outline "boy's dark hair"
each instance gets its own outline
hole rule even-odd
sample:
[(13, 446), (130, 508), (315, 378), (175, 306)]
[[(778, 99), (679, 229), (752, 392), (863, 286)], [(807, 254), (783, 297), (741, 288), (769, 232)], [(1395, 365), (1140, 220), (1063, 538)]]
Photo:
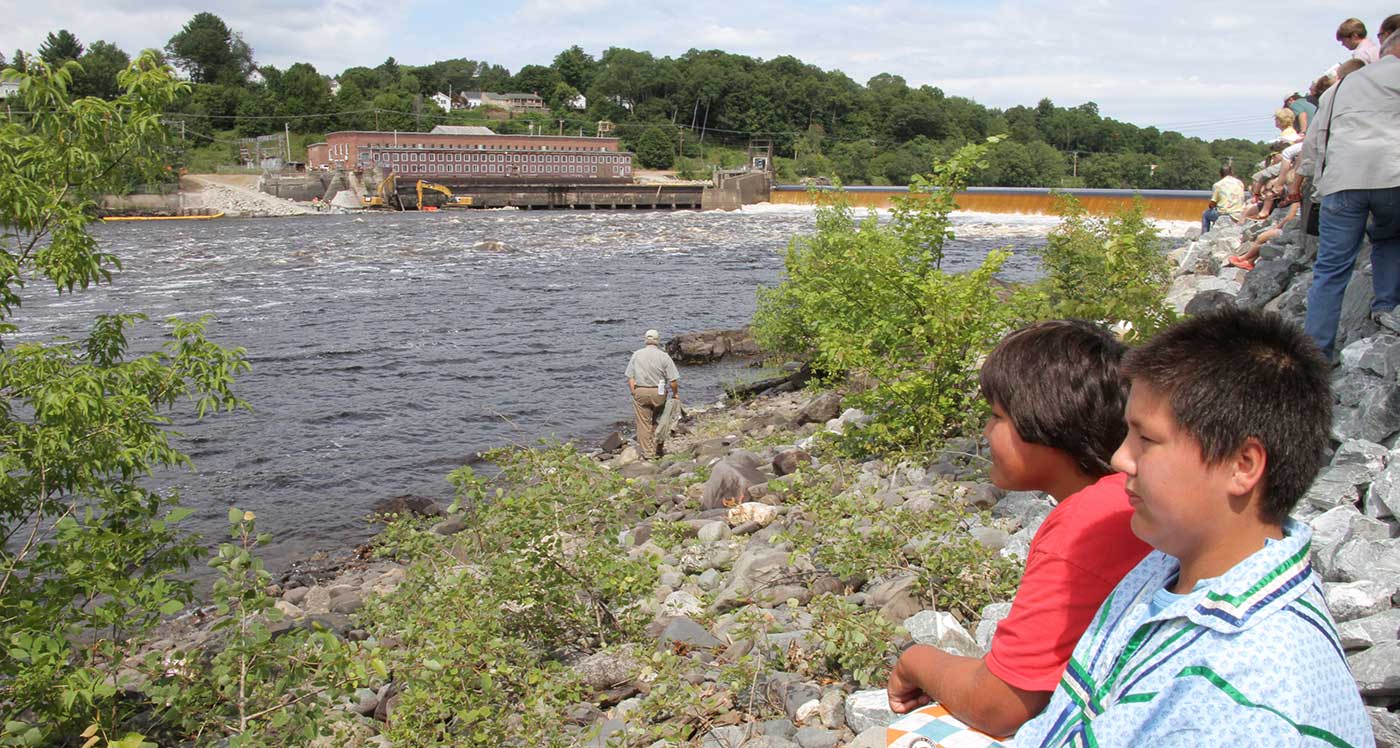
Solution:
[(1006, 410), (1022, 440), (1067, 452), (1087, 475), (1098, 477), (1114, 472), (1108, 462), (1127, 433), (1123, 415), (1126, 402), (1127, 384), (1118, 369), (1126, 347), (1102, 327), (1080, 320), (1055, 320), (1040, 322), (1010, 333), (999, 342), (983, 364), (979, 375), (982, 397)]
[(1355, 37), (1364, 37), (1368, 34), (1365, 24), (1360, 19), (1354, 18), (1349, 18), (1340, 24), (1336, 33), (1336, 40), (1341, 42), (1344, 38)]
[(1123, 374), (1133, 383), (1143, 382), (1169, 401), (1175, 423), (1199, 442), (1203, 459), (1213, 465), (1229, 458), (1252, 436), (1263, 444), (1267, 454), (1261, 512), (1266, 520), (1280, 524), (1315, 479), (1329, 445), (1332, 404), (1328, 365), (1315, 343), (1296, 326), (1273, 313), (1229, 307), (1193, 317), (1168, 328), (1125, 356)]

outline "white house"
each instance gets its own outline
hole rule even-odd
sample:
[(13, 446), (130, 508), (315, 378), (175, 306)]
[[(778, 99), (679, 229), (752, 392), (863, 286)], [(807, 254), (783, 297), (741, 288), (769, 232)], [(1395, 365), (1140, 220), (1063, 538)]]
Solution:
[(567, 102), (568, 107), (575, 110), (585, 110), (587, 107), (587, 98), (582, 94), (578, 94)]
[(19, 81), (9, 80), (0, 80), (0, 99), (5, 99), (12, 95), (17, 95), (20, 87)]
[(450, 112), (453, 108), (452, 98), (446, 93), (439, 92), (430, 97), (443, 111)]

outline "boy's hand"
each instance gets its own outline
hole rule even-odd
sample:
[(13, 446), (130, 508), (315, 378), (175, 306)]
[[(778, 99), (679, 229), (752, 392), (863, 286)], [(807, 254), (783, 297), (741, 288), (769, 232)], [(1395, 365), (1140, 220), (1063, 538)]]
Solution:
[(924, 645), (915, 645), (904, 652), (899, 658), (891, 672), (887, 686), (887, 694), (890, 710), (897, 714), (907, 713), (933, 702), (932, 698), (920, 688), (914, 675), (918, 667), (918, 661), (924, 659), (919, 651)]

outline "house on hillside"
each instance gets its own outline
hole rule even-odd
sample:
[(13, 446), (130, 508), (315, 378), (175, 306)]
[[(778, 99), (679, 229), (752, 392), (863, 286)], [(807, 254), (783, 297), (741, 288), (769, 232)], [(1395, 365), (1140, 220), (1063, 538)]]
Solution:
[(587, 99), (584, 95), (580, 93), (565, 103), (570, 109), (577, 110), (585, 110), (587, 107)]
[(0, 99), (5, 99), (13, 95), (17, 95), (19, 91), (20, 85), (18, 81), (8, 80), (0, 80)]
[(484, 93), (479, 91), (468, 91), (466, 92), (460, 92), (455, 95), (454, 105), (456, 109), (473, 109), (482, 106)]
[(430, 97), (443, 111), (448, 112), (452, 111), (453, 107), (453, 102), (452, 97), (447, 94), (439, 91)]
[(514, 113), (546, 112), (549, 108), (541, 97), (532, 93), (511, 93), (499, 94), (487, 92), (482, 92), (482, 104), (500, 107)]

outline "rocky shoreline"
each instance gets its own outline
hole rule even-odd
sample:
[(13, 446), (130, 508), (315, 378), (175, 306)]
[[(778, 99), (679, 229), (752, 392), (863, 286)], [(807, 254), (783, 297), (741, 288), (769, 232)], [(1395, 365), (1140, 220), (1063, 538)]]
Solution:
[[(1000, 491), (985, 481), (986, 461), (977, 440), (962, 440), (925, 463), (848, 462), (821, 449), (821, 434), (862, 427), (863, 413), (843, 408), (839, 392), (786, 391), (777, 379), (767, 394), (745, 402), (721, 402), (692, 411), (659, 463), (642, 462), (630, 446), (595, 455), (602, 464), (638, 485), (656, 487), (657, 507), (620, 536), (619, 553), (656, 559), (659, 581), (643, 604), (654, 651), (683, 652), (691, 664), (686, 679), (706, 693), (722, 691), (723, 667), (749, 657), (762, 663), (745, 698), (715, 706), (690, 744), (711, 748), (871, 748), (883, 745), (889, 714), (883, 690), (820, 674), (810, 666), (827, 652), (814, 600), (834, 600), (903, 628), (886, 642), (869, 643), (876, 655), (913, 640), (980, 657), (1010, 604), (998, 601), (969, 612), (950, 604), (939, 610), (920, 587), (919, 553), (928, 542), (957, 543), (1019, 563), (1053, 502), (1043, 494)], [(1400, 338), (1376, 328), (1365, 316), (1370, 279), (1361, 262), (1347, 298), (1340, 365), (1335, 372), (1335, 454), (1294, 514), (1314, 529), (1312, 555), (1381, 747), (1400, 744), (1400, 537), (1400, 382)], [(1310, 273), (1310, 247), (1296, 227), (1265, 248), (1256, 269), (1248, 274), (1224, 262), (1238, 247), (1241, 228), (1222, 226), (1170, 252), (1176, 272), (1169, 298), (1179, 311), (1195, 312), (1224, 303), (1263, 307), (1300, 319)], [(793, 537), (820, 529), (797, 488), (810, 478), (826, 482), (833, 501), (860, 499), (893, 518), (965, 511), (952, 536), (910, 538), (901, 550), (902, 567), (871, 578), (840, 577)], [(289, 571), (270, 590), (284, 616), (278, 628), (325, 626), (351, 642), (370, 638), (354, 617), (369, 599), (393, 592), (408, 575), (403, 563), (372, 559), (362, 550), (358, 557)], [(651, 684), (645, 647), (630, 646), (565, 660), (593, 695), (577, 705), (563, 729), (585, 746), (626, 742)], [(391, 745), (380, 733), (397, 706), (396, 684), (390, 676), (339, 704), (335, 739), (323, 738), (314, 745)], [(152, 648), (175, 649), (210, 641), (213, 620), (203, 611), (168, 624)], [(696, 338), (675, 346), (697, 361), (747, 349), (738, 336), (726, 333)], [(443, 514), (430, 531), (445, 538), (463, 530), (461, 519)], [(441, 516), (440, 505), (421, 501), (402, 510)], [(877, 519), (847, 529), (873, 536), (883, 531)]]

